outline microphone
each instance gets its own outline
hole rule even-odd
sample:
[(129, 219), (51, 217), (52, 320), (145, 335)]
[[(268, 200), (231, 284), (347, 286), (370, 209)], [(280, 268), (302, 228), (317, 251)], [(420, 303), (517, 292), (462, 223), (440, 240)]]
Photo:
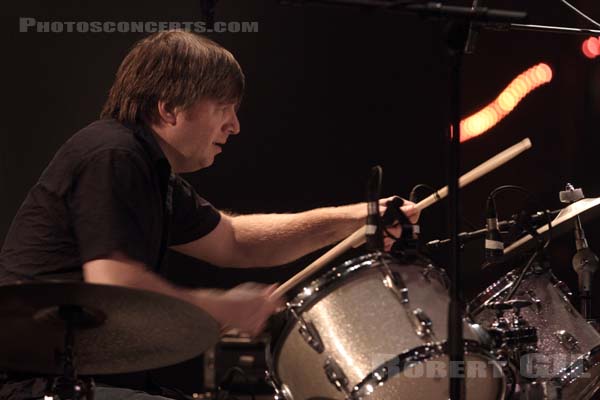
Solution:
[(486, 225), (485, 248), (485, 265), (487, 265), (496, 262), (502, 258), (504, 254), (504, 246), (498, 226), (498, 218), (496, 208), (495, 201), (492, 197), (488, 197), (486, 209)]
[(366, 237), (367, 247), (372, 251), (383, 251), (383, 242), (382, 221), (379, 209), (379, 199), (381, 190), (382, 174), (382, 168), (379, 166), (374, 166), (371, 171), (371, 175), (367, 187), (367, 204)]

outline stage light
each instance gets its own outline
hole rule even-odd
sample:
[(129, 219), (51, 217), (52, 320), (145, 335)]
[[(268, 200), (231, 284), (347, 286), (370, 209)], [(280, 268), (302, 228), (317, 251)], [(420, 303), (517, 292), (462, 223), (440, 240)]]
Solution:
[[(461, 142), (465, 141), (482, 134), (493, 127), (512, 111), (525, 96), (538, 87), (551, 81), (553, 77), (552, 69), (546, 63), (540, 63), (528, 69), (516, 77), (500, 94), (493, 102), (477, 112), (461, 121)], [(600, 40), (598, 46), (600, 52)]]
[(595, 37), (588, 37), (582, 44), (582, 51), (584, 55), (588, 58), (592, 59), (600, 55), (600, 39)]

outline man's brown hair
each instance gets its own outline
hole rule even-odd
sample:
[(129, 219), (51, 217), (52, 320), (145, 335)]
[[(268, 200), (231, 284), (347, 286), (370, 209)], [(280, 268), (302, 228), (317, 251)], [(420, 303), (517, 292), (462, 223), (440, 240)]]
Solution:
[(225, 103), (240, 103), (244, 89), (245, 79), (241, 68), (231, 53), (216, 43), (204, 37), (184, 31), (164, 31), (149, 36), (137, 43), (124, 59), (118, 70), (107, 100), (101, 113), (101, 117), (112, 117), (122, 122), (135, 123), (156, 123), (158, 119), (157, 101), (164, 101), (167, 107), (171, 109), (178, 107), (185, 110), (201, 99), (210, 99)]

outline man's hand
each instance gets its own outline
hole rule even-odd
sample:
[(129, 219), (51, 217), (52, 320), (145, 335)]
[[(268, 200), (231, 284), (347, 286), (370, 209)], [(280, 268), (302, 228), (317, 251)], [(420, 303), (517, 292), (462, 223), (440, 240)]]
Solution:
[[(401, 209), (408, 218), (410, 222), (414, 224), (418, 221), (420, 214), (420, 210), (415, 207), (415, 203), (405, 200), (403, 206), (401, 206)], [(398, 238), (402, 235), (402, 229), (399, 223), (395, 221), (395, 224), (391, 226), (386, 227), (388, 232)], [(380, 199), (380, 211), (382, 215), (386, 211), (387, 207), (387, 203), (395, 198), (397, 196), (393, 196), (385, 199)], [(384, 237), (384, 247), (385, 251), (390, 251), (395, 239), (385, 236)]]
[[(285, 302), (280, 298), (275, 298), (271, 297), (272, 293), (276, 290), (277, 285), (265, 285), (254, 283), (245, 283), (226, 291), (212, 291), (211, 296), (214, 296), (212, 300), (213, 307), (205, 308), (220, 325), (223, 332), (233, 329), (255, 336), (259, 334), (265, 327), (267, 319), (279, 309), (283, 307)], [(206, 296), (206, 291), (199, 290), (196, 294), (201, 302), (205, 304)]]

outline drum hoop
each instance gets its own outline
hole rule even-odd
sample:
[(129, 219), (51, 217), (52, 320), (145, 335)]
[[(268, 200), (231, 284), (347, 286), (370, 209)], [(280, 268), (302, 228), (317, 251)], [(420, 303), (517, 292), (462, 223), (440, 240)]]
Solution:
[(597, 345), (588, 352), (579, 357), (567, 367), (560, 371), (560, 376), (552, 379), (552, 382), (562, 388), (564, 388), (581, 378), (581, 374), (594, 367), (600, 365), (600, 345)]
[[(443, 341), (420, 346), (406, 351), (383, 363), (353, 388), (349, 398), (352, 400), (360, 400), (370, 395), (379, 386), (384, 385), (386, 381), (403, 372), (408, 368), (448, 354), (447, 347), (447, 342)], [(506, 394), (506, 378), (505, 369), (480, 343), (467, 339), (464, 340), (465, 350), (465, 355), (470, 354), (480, 355), (487, 359), (488, 363), (493, 364), (498, 370), (503, 372), (500, 385), (501, 390), (497, 399), (503, 399)], [(392, 371), (391, 375), (388, 371)]]
[(479, 314), (487, 303), (497, 298), (514, 284), (518, 276), (517, 270), (516, 269), (509, 272), (490, 285), (480, 293), (472, 300), (469, 303), (467, 307), (467, 314), (473, 316)]
[(381, 253), (371, 253), (348, 260), (343, 263), (332, 268), (299, 290), (292, 300), (288, 304), (288, 308), (292, 308), (298, 313), (302, 313), (326, 294), (330, 289), (334, 289), (337, 283), (345, 281), (356, 273), (378, 265), (379, 259), (384, 258), (388, 262), (397, 262), (399, 261), (387, 254)]

